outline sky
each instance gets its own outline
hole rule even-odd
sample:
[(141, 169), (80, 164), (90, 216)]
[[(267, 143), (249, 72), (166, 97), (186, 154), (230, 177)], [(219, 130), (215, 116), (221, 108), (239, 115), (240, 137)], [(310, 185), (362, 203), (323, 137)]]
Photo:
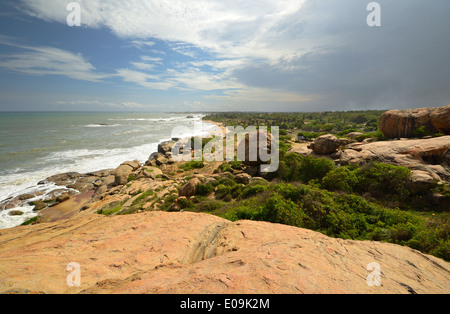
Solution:
[(379, 110), (445, 106), (450, 103), (450, 0), (379, 0), (381, 26), (368, 26), (369, 0), (88, 0), (76, 1), (80, 8), (80, 26), (68, 26), (67, 17), (75, 12), (66, 9), (71, 0), (2, 0), (0, 4), (0, 111), (236, 111), (291, 112), (353, 110), (375, 109)]

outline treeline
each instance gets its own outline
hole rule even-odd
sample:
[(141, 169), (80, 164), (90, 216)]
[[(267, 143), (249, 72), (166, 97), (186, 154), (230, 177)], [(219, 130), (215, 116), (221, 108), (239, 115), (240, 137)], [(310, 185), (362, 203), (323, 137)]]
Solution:
[(284, 130), (299, 130), (309, 132), (325, 132), (335, 134), (346, 134), (352, 132), (376, 132), (378, 129), (380, 117), (384, 111), (372, 110), (370, 111), (323, 112), (313, 113), (244, 113), (240, 112), (214, 113), (208, 115), (205, 119), (223, 123), (230, 126), (235, 126), (239, 125), (244, 126), (277, 126)]

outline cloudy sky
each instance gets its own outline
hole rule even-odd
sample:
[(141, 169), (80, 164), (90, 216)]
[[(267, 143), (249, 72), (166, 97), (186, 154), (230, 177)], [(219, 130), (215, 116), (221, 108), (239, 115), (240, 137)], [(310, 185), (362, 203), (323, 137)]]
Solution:
[(368, 27), (367, 22), (369, 0), (94, 0), (79, 0), (81, 11), (81, 27), (69, 27), (67, 21), (69, 0), (2, 0), (0, 6), (0, 111), (38, 111), (42, 110), (73, 111), (113, 111), (117, 110), (142, 111), (301, 111), (379, 109), (442, 106), (450, 103), (450, 0), (380, 0), (381, 27)]

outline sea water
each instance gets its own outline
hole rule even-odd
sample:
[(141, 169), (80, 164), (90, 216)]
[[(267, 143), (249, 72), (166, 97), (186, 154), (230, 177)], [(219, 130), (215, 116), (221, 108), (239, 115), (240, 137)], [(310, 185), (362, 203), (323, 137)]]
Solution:
[[(151, 153), (155, 152), (159, 143), (173, 137), (184, 137), (197, 135), (194, 128), (203, 118), (202, 114), (146, 113), (41, 113), (0, 113), (0, 201), (26, 193), (41, 191), (47, 194), (53, 190), (62, 188), (53, 184), (39, 185), (37, 183), (52, 175), (69, 172), (87, 173), (94, 171), (115, 168), (125, 161), (132, 160), (139, 160), (142, 164), (147, 160)], [(32, 205), (23, 207), (0, 211), (0, 229), (15, 227), (35, 216)], [(180, 126), (185, 126), (193, 131), (188, 134), (172, 134), (172, 129)], [(19, 216), (12, 216), (8, 214), (14, 210), (19, 210), (25, 214)], [(208, 128), (213, 126), (204, 124), (204, 128), (199, 133), (207, 133)], [(31, 200), (38, 200), (41, 196)]]

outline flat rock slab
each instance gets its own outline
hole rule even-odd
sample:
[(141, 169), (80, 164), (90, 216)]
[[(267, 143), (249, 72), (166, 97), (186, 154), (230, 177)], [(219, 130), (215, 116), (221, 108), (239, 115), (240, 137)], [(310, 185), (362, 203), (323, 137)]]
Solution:
[[(0, 292), (14, 292), (21, 291), (51, 293), (183, 293), (194, 294), (215, 293), (220, 294), (257, 293), (450, 293), (450, 264), (444, 261), (409, 248), (391, 244), (367, 241), (352, 241), (330, 238), (314, 231), (283, 225), (251, 221), (231, 222), (212, 215), (184, 212), (179, 213), (149, 212), (135, 215), (106, 217), (93, 214), (80, 214), (69, 220), (15, 228), (0, 231)], [(66, 280), (70, 272), (66, 270), (68, 263), (78, 263), (81, 268), (81, 287), (68, 287)], [(372, 270), (366, 270), (369, 263), (376, 263), (380, 266), (381, 286), (368, 286), (367, 279)]]
[(84, 205), (86, 205), (92, 198), (94, 191), (87, 192), (81, 193), (71, 197), (67, 200), (55, 206), (51, 207), (45, 209), (40, 212), (41, 220), (43, 222), (55, 222), (61, 220), (69, 219), (75, 215), (80, 212)]

